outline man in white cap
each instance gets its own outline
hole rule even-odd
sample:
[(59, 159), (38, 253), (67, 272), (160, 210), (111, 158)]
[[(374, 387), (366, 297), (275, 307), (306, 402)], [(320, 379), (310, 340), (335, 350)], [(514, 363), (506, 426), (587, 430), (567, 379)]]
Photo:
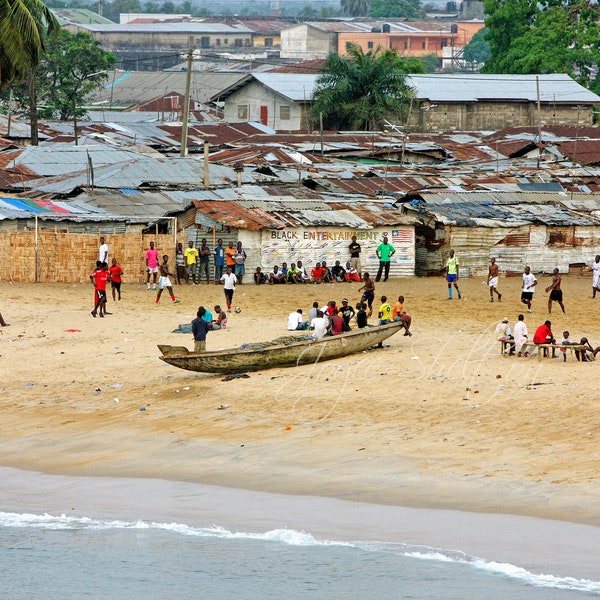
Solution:
[[(512, 332), (509, 325), (509, 321), (508, 317), (504, 317), (500, 323), (496, 327), (495, 332), (495, 336), (496, 340), (504, 342), (511, 341), (513, 340)], [(514, 343), (511, 343), (510, 346), (509, 353), (512, 354), (514, 353)]]

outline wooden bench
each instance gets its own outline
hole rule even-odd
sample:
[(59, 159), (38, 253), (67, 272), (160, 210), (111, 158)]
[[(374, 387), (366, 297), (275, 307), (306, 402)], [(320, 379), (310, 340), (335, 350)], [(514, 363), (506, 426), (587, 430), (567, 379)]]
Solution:
[[(570, 361), (574, 362), (577, 351), (584, 353), (587, 347), (580, 345), (542, 344), (536, 344), (532, 342), (525, 342), (522, 347), (522, 352), (527, 352), (529, 348), (536, 348), (538, 361), (541, 361), (544, 356), (544, 349), (546, 349), (546, 357), (551, 357), (553, 349), (555, 352), (557, 350), (564, 354), (568, 350), (570, 353)], [(504, 357), (508, 355), (510, 347), (514, 345), (514, 340), (500, 340), (501, 348), (501, 353)]]

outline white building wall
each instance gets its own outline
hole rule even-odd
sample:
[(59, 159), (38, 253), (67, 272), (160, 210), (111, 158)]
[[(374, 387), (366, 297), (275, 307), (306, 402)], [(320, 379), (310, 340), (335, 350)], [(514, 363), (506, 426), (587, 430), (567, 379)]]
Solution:
[(280, 57), (303, 60), (326, 59), (329, 53), (337, 51), (336, 45), (333, 40), (335, 39), (335, 34), (330, 34), (316, 29), (305, 24), (301, 24), (285, 30), (281, 31), (281, 48)]
[(287, 228), (280, 230), (261, 230), (261, 265), (263, 272), (269, 272), (275, 264), (280, 266), (284, 261), (289, 264), (301, 260), (309, 275), (316, 262), (326, 260), (329, 267), (333, 266), (338, 259), (343, 266), (349, 258), (348, 248), (352, 235), (356, 235), (358, 243), (362, 246), (361, 258), (362, 272), (368, 271), (373, 277), (377, 272), (379, 262), (376, 255), (376, 249), (382, 242), (385, 233), (396, 250), (391, 262), (390, 277), (410, 277), (415, 275), (415, 245), (414, 226), (396, 225), (368, 230), (357, 230), (342, 227), (306, 228)]
[[(301, 129), (301, 106), (274, 93), (254, 80), (239, 90), (233, 93), (225, 100), (224, 115), (225, 121), (233, 123), (243, 120), (261, 122), (261, 107), (266, 107), (267, 113), (267, 126), (277, 130), (284, 130), (297, 131)], [(281, 106), (289, 107), (290, 119), (281, 119)], [(247, 106), (247, 119), (240, 119), (239, 106)]]

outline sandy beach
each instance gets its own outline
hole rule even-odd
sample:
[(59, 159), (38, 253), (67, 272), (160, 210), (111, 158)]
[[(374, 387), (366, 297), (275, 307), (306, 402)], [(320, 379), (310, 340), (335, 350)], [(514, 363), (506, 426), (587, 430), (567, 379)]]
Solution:
[[(171, 333), (179, 324), (190, 322), (200, 304), (211, 308), (224, 300), (220, 286), (175, 286), (182, 303), (174, 305), (165, 295), (158, 306), (144, 286), (123, 284), (123, 300), (107, 304), (112, 314), (103, 319), (91, 318), (92, 285), (0, 283), (0, 311), (10, 326), (0, 329), (0, 367), (4, 376), (0, 401), (0, 453), (2, 466), (51, 474), (162, 479), (292, 495), (309, 495), (388, 505), (527, 515), (600, 526), (598, 458), (600, 429), (596, 385), (600, 363), (571, 363), (556, 359), (502, 357), (493, 336), (495, 325), (506, 315), (512, 324), (521, 310), (519, 278), (501, 278), (502, 303), (491, 303), (481, 277), (461, 281), (463, 300), (448, 301), (444, 278), (400, 279), (377, 285), (376, 297), (405, 295), (407, 311), (413, 316), (413, 337), (393, 336), (383, 348), (316, 365), (251, 373), (249, 378), (222, 381), (223, 377), (186, 372), (160, 362), (157, 343), (193, 346), (191, 335)], [(314, 300), (358, 300), (358, 284), (307, 286), (261, 286), (239, 285), (233, 302), (242, 312), (230, 314), (228, 329), (209, 333), (207, 349), (216, 350), (286, 335), (287, 314), (300, 306), (306, 313)], [(567, 328), (574, 339), (585, 336), (600, 344), (600, 324), (595, 314), (600, 298), (591, 299), (591, 277), (569, 276), (562, 278), (567, 316), (556, 305), (551, 318), (557, 337)], [(540, 276), (532, 313), (525, 315), (530, 334), (548, 317), (544, 289), (551, 279)]]

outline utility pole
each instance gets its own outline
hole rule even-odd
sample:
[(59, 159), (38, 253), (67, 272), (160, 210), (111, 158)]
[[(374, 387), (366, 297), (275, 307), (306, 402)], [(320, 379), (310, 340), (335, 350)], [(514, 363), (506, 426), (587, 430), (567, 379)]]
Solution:
[(540, 167), (541, 150), (542, 144), (542, 136), (541, 113), (540, 88), (539, 76), (536, 76), (536, 84), (537, 104), (538, 138), (538, 145), (537, 166), (538, 171)]
[(187, 138), (189, 114), (190, 92), (192, 61), (193, 53), (192, 48), (188, 50), (187, 64), (186, 83), (184, 105), (182, 128), (180, 155), (182, 157), (187, 156)]

